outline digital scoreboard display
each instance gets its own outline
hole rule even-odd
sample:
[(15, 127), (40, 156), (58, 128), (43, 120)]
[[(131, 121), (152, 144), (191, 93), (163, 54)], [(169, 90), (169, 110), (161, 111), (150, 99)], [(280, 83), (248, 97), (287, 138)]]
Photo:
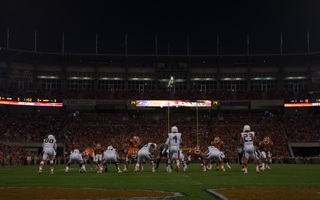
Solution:
[(320, 99), (298, 99), (300, 100), (294, 99), (290, 99), (292, 100), (286, 100), (284, 104), (284, 107), (309, 107), (320, 106)]
[(26, 98), (16, 97), (18, 98), (6, 97), (0, 96), (0, 105), (9, 105), (28, 106), (38, 106), (57, 107), (62, 107), (63, 105), (62, 101), (55, 99), (37, 98)]
[[(137, 107), (211, 107), (212, 105), (212, 101), (210, 100), (193, 100), (195, 101), (187, 100), (138, 100), (134, 101), (131, 101), (131, 105), (135, 105)], [(215, 105), (217, 105), (217, 102), (215, 102)]]

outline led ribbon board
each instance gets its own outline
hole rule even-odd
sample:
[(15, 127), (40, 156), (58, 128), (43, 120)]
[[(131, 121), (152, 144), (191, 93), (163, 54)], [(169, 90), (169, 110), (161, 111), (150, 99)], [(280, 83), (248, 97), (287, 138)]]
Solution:
[(29, 102), (13, 101), (8, 101), (0, 100), (0, 104), (6, 105), (10, 105), (27, 106), (40, 106), (44, 107), (42, 106), (53, 107), (62, 107), (63, 105), (63, 103), (51, 103)]
[(309, 107), (320, 106), (320, 103), (286, 103), (285, 102), (284, 107)]
[(212, 104), (211, 100), (198, 100), (194, 101), (186, 100), (136, 100), (135, 104), (137, 108), (138, 107), (211, 107)]

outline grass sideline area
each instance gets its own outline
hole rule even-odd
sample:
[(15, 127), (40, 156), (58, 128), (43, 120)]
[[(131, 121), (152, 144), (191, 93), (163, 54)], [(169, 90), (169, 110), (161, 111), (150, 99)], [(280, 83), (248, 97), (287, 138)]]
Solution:
[[(109, 164), (107, 173), (88, 172), (87, 174), (78, 172), (78, 165), (72, 165), (68, 174), (64, 173), (65, 165), (56, 165), (54, 175), (50, 175), (50, 165), (45, 165), (42, 174), (38, 175), (38, 166), (28, 166), (0, 167), (0, 188), (15, 187), (48, 187), (71, 188), (90, 188), (123, 189), (156, 190), (175, 192), (180, 192), (186, 194), (186, 197), (174, 198), (177, 199), (214, 199), (204, 189), (225, 188), (248, 188), (252, 187), (257, 188), (320, 188), (320, 165), (316, 164), (311, 165), (299, 164), (277, 164), (271, 165), (272, 169), (261, 172), (257, 175), (253, 164), (249, 164), (248, 169), (248, 174), (244, 175), (239, 164), (231, 164), (232, 169), (228, 169), (224, 172), (215, 170), (204, 172), (200, 170), (200, 164), (190, 164), (188, 168), (187, 172), (180, 171), (179, 173), (173, 172), (170, 174), (164, 171), (165, 167), (162, 163), (156, 173), (152, 173), (149, 164), (144, 164), (144, 172), (133, 173), (134, 166), (132, 163), (129, 167), (131, 172), (116, 173), (116, 166)], [(90, 169), (89, 164), (85, 168)]]

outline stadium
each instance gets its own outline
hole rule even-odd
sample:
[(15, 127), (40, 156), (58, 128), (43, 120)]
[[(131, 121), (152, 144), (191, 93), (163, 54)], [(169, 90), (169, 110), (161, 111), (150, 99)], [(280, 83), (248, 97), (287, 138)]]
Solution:
[[(98, 35), (94, 36), (96, 50), (92, 53), (68, 52), (64, 45), (66, 41), (62, 32), (61, 51), (39, 49), (36, 31), (30, 40), (34, 40), (31, 50), (17, 47), (11, 44), (10, 34), (15, 34), (8, 29), (2, 29), (1, 34), (5, 40), (0, 41), (0, 110), (1, 114), (0, 133), (0, 199), (268, 199), (320, 199), (320, 131), (320, 51), (310, 51), (309, 42), (305, 53), (287, 53), (282, 50), (282, 35), (279, 53), (251, 53), (249, 40), (247, 37), (246, 53), (224, 54), (219, 51), (218, 40), (215, 54), (193, 54), (189, 52), (189, 39), (184, 52), (176, 54), (166, 48), (165, 53), (161, 52), (156, 36), (154, 52), (142, 54), (127, 52), (127, 34), (123, 53), (105, 53), (98, 49)], [(156, 170), (146, 159), (140, 163), (144, 166), (138, 172), (135, 167), (138, 159), (131, 158), (126, 172), (126, 160), (130, 151), (130, 140), (137, 138), (141, 148), (149, 143), (155, 144), (154, 160), (161, 151), (155, 147), (165, 144), (173, 126), (177, 127), (182, 136), (182, 142), (179, 146), (184, 157), (181, 161), (181, 168), (168, 170), (165, 157), (159, 159), (160, 165)], [(256, 147), (267, 138), (274, 143), (270, 157), (266, 162), (266, 169), (258, 167), (258, 174), (252, 161), (248, 160), (248, 173), (244, 174), (243, 167), (243, 158), (238, 149), (243, 147), (241, 136), (245, 125), (249, 125), (257, 140)], [(88, 173), (80, 173), (78, 165), (71, 163), (69, 172), (65, 173), (70, 154), (76, 149), (83, 153), (87, 147), (94, 149), (98, 146), (105, 150), (112, 146), (117, 152), (120, 171), (111, 163), (100, 172), (100, 165), (93, 165), (86, 159), (85, 164)], [(213, 143), (217, 137), (223, 142), (224, 164), (226, 169), (213, 166), (211, 171), (201, 159), (190, 157), (187, 167), (183, 168), (188, 159), (190, 150), (198, 150), (204, 153)], [(43, 143), (51, 134), (57, 142), (56, 153), (52, 169), (50, 159), (41, 160), (44, 153)]]

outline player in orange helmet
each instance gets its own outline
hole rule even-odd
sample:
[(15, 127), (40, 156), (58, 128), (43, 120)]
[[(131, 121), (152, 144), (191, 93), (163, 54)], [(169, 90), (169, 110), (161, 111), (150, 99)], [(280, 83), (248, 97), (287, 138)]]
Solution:
[(199, 159), (201, 162), (201, 169), (204, 171), (206, 171), (206, 167), (205, 169), (204, 165), (203, 152), (200, 150), (200, 146), (198, 146), (193, 149), (189, 150), (187, 153), (188, 158), (187, 160), (187, 164), (184, 170), (186, 171), (188, 165), (190, 164), (191, 160), (194, 160)]
[(91, 164), (91, 168), (90, 170), (92, 173), (93, 169), (93, 164), (97, 164), (95, 158), (95, 154), (93, 149), (91, 148), (86, 148), (81, 154), (84, 160), (84, 164), (85, 163), (88, 161), (89, 164)]
[[(261, 168), (262, 172), (265, 168), (270, 169), (272, 169), (268, 166), (270, 165), (272, 161), (271, 159), (272, 153), (271, 155), (273, 148), (274, 145), (273, 141), (271, 141), (269, 137), (266, 137), (262, 140), (264, 141), (260, 141), (259, 146), (261, 154), (261, 158), (262, 166)], [(266, 164), (266, 168), (265, 166)]]
[[(223, 150), (224, 146), (224, 142), (218, 137), (215, 137), (213, 141), (211, 142), (211, 146), (212, 146), (216, 147), (220, 152), (221, 150), (221, 157), (223, 161), (223, 163), (225, 163), (230, 170), (231, 168), (228, 162), (228, 158), (226, 158), (224, 153)], [(219, 166), (217, 162), (217, 171), (219, 168)], [(211, 163), (209, 169), (211, 169), (212, 165)]]
[[(132, 159), (135, 160), (137, 159), (138, 154), (140, 146), (139, 136), (138, 138), (138, 136), (134, 136), (133, 138), (128, 140), (129, 144), (128, 152), (126, 156), (126, 161), (123, 171), (128, 172), (129, 170), (129, 166), (128, 168), (129, 163)], [(142, 165), (141, 168), (142, 170)]]

